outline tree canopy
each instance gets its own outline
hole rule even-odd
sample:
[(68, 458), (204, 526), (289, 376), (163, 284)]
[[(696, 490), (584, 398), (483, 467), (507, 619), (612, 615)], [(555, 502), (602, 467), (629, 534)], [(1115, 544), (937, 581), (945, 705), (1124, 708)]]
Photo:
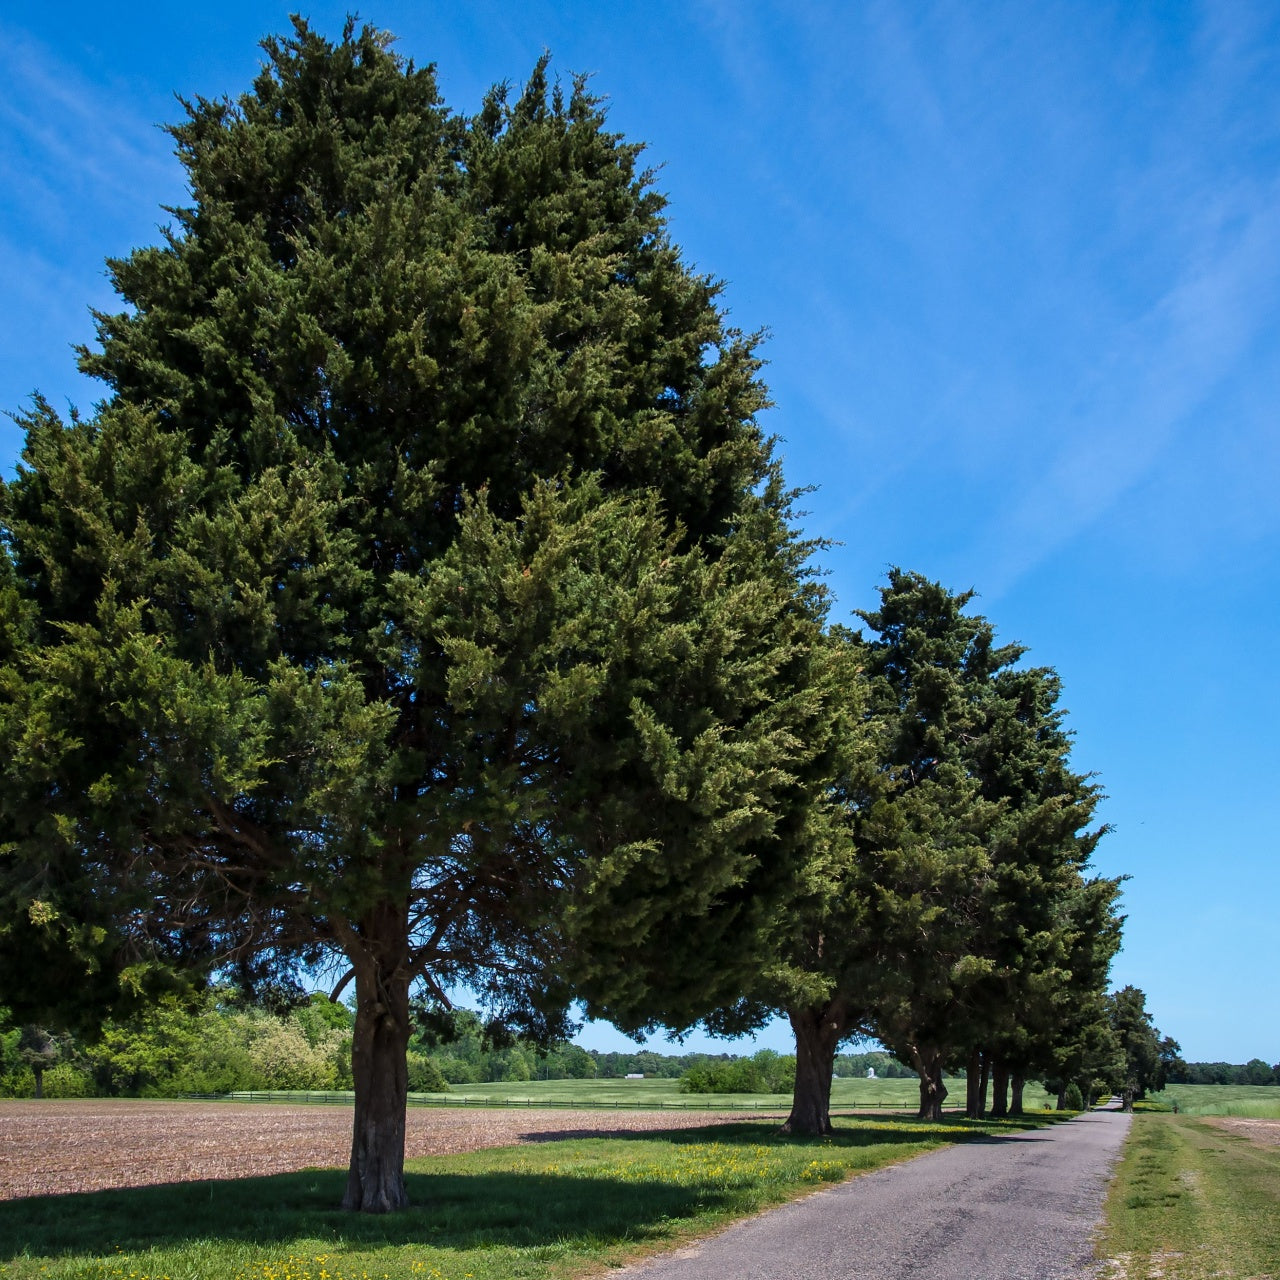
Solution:
[(401, 60), (384, 33), (350, 24), (335, 43), (296, 19), (291, 34), (265, 41), (266, 65), (238, 101), (192, 100), (172, 133), (191, 191), (159, 243), (108, 264), (123, 309), (97, 316), (98, 346), (79, 355), (109, 393), (91, 416), (64, 420), (39, 399), (27, 415), (23, 462), (1, 500), (0, 728), (13, 747), (0, 781), (6, 965), (32, 958), (140, 986), (194, 966), (239, 963), (251, 977), (340, 955), (356, 983), (355, 1124), (347, 1206), (371, 1211), (400, 1208), (410, 989), (420, 983), (439, 1001), (463, 982), (518, 1031), (560, 1031), (572, 978), (597, 1005), (632, 1020), (695, 1016), (742, 985), (765, 895), (799, 847), (787, 821), (820, 715), (807, 675), (824, 605), (789, 519), (789, 498), (756, 415), (767, 402), (751, 340), (726, 326), (714, 282), (684, 264), (636, 145), (611, 132), (584, 79), (553, 85), (544, 57), (518, 95), (496, 87), (472, 117), (448, 110), (431, 69)]
[(1080, 1001), (1101, 1000), (1119, 932), (1113, 909), (1119, 882), (1088, 878), (1087, 865), (1103, 829), (1089, 827), (1099, 794), (1091, 779), (1072, 770), (1057, 675), (1050, 668), (1021, 666), (1022, 647), (996, 644), (993, 624), (969, 608), (972, 592), (954, 593), (916, 573), (893, 569), (877, 610), (861, 613), (866, 635), (834, 628), (825, 636), (826, 663), (839, 673), (826, 785), (810, 803), (811, 849), (774, 924), (771, 949), (745, 999), (720, 1012), (712, 1025), (745, 1026), (775, 1011), (788, 1017), (797, 1041), (796, 1093), (789, 1127), (814, 1134), (827, 1131), (833, 1058), (842, 1039), (873, 1034), (920, 1074), (922, 1114), (938, 1115), (945, 1092), (943, 1069), (967, 1064), (971, 1085), (980, 1080), (983, 1055), (998, 1065), (997, 1110), (1011, 1070), (1022, 1079), (1064, 1038)]

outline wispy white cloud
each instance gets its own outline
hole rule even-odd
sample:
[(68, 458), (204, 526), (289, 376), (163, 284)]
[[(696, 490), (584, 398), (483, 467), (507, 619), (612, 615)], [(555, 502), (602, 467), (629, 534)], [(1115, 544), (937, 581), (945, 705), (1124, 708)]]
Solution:
[[(1206, 422), (1230, 388), (1258, 377), (1257, 361), (1280, 340), (1280, 130), (1277, 126), (1275, 15), (1247, 5), (1212, 7), (1193, 31), (1174, 33), (1155, 21), (1095, 16), (1083, 31), (1065, 9), (1000, 7), (975, 26), (962, 7), (936, 3), (912, 10), (873, 2), (850, 17), (820, 4), (795, 11), (815, 93), (796, 95), (793, 107), (807, 116), (828, 192), (825, 202), (781, 163), (770, 193), (810, 256), (776, 283), (791, 293), (792, 323), (804, 331), (796, 349), (814, 354), (792, 382), (849, 464), (819, 508), (826, 532), (865, 540), (860, 524), (901, 531), (877, 513), (948, 493), (946, 520), (934, 516), (942, 556), (957, 573), (981, 578), (986, 596), (996, 597), (1087, 530), (1112, 521), (1116, 536), (1151, 542), (1170, 521), (1155, 505), (1196, 488), (1205, 506), (1221, 501), (1188, 445), (1208, 431), (1230, 438), (1221, 466), (1275, 457), (1256, 435), (1276, 428), (1261, 412)], [(770, 52), (755, 32), (726, 34), (723, 55), (742, 78), (767, 75)], [(831, 84), (842, 85), (853, 104), (831, 113)], [(1148, 504), (1146, 531), (1128, 517), (1136, 503)], [(1250, 504), (1258, 520), (1275, 522), (1274, 505)]]
[[(989, 524), (976, 556), (992, 567), (992, 592), (998, 593), (1085, 531), (1110, 517), (1148, 546), (1172, 524), (1193, 525), (1222, 498), (1206, 477), (1180, 473), (1199, 464), (1204, 436), (1222, 438), (1224, 459), (1246, 468), (1272, 458), (1276, 422), (1261, 416), (1236, 413), (1216, 420), (1210, 415), (1219, 394), (1258, 375), (1255, 363), (1280, 340), (1280, 174), (1235, 178), (1206, 168), (1192, 176), (1181, 165), (1177, 174), (1147, 174), (1149, 190), (1163, 191), (1168, 202), (1151, 205), (1150, 237), (1175, 233), (1167, 250), (1176, 262), (1159, 293), (1131, 321), (1099, 328), (1097, 367), (1067, 392), (1068, 410), (1045, 427), (1062, 437), (1051, 464), (1036, 480), (1014, 487)], [(1173, 493), (1196, 499), (1188, 510), (1147, 512), (1147, 536), (1140, 521), (1120, 518), (1121, 508), (1138, 500), (1144, 488), (1148, 502)], [(1280, 516), (1273, 505), (1255, 510), (1257, 519), (1274, 528)], [(1240, 436), (1259, 436), (1256, 448)]]
[(21, 33), (0, 26), (0, 120), (6, 140), (1, 155), (15, 180), (10, 197), (32, 197), (44, 204), (49, 192), (70, 182), (80, 191), (93, 193), (95, 200), (115, 200), (134, 205), (141, 190), (175, 190), (176, 169), (171, 144), (155, 122), (139, 115), (129, 95), (90, 82), (50, 50)]
[(95, 81), (27, 34), (0, 24), (0, 271), (8, 305), (0, 315), (0, 349), (24, 356), (0, 362), (0, 409), (11, 410), (24, 403), (33, 387), (40, 387), (55, 402), (92, 399), (91, 386), (75, 372), (72, 344), (92, 338), (88, 306), (111, 306), (113, 297), (104, 279), (104, 258), (157, 238), (156, 225), (165, 218), (160, 206), (184, 199), (182, 175), (168, 138), (141, 110), (125, 84)]

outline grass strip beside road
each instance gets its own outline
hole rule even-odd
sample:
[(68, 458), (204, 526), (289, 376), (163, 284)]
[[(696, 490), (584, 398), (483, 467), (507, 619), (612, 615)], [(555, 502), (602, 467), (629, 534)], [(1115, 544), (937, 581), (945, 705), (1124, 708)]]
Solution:
[(560, 1280), (596, 1271), (700, 1237), (732, 1221), (850, 1176), (977, 1136), (1030, 1128), (1048, 1122), (1043, 1114), (1018, 1121), (972, 1122), (957, 1118), (935, 1124), (904, 1117), (843, 1119), (830, 1139), (797, 1139), (778, 1134), (776, 1120), (618, 1137), (550, 1141), (408, 1162), (407, 1183), (414, 1209), (386, 1217), (349, 1216), (336, 1209), (346, 1174), (336, 1170), (0, 1202), (0, 1275), (7, 1280), (404, 1280)]
[(1137, 1113), (1109, 1194), (1098, 1254), (1110, 1261), (1109, 1280), (1145, 1280), (1176, 1276), (1180, 1280), (1240, 1280), (1246, 1278), (1280, 1276), (1280, 1145), (1252, 1138), (1247, 1128), (1233, 1129), (1205, 1118), (1167, 1113)]

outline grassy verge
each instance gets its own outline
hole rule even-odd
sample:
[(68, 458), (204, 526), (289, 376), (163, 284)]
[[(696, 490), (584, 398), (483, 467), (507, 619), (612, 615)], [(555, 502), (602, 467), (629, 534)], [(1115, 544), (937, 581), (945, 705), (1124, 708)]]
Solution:
[(774, 1121), (625, 1137), (558, 1141), (408, 1162), (408, 1190), (417, 1209), (380, 1219), (345, 1215), (335, 1209), (345, 1176), (335, 1169), (236, 1181), (195, 1183), (0, 1203), (0, 1275), (9, 1280), (397, 1280), (556, 1280), (603, 1268), (707, 1233), (734, 1219), (844, 1178), (978, 1135), (1033, 1127), (1045, 1118), (1000, 1123), (949, 1119), (940, 1125), (889, 1116), (840, 1122), (833, 1137), (814, 1141), (778, 1135)]
[(1133, 1127), (1108, 1198), (1104, 1229), (1099, 1242), (1100, 1255), (1111, 1260), (1114, 1280), (1134, 1280), (1176, 1276), (1181, 1280), (1280, 1276), (1280, 1146), (1267, 1146), (1203, 1118), (1167, 1113), (1136, 1114)]

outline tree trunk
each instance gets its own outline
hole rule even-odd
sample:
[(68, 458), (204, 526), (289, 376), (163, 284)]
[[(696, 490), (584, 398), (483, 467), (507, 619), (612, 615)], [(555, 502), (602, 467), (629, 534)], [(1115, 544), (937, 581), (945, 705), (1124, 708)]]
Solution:
[[(352, 1147), (348, 1178), (342, 1206), (345, 1210), (372, 1213), (394, 1212), (409, 1206), (403, 1177), (407, 1096), (407, 1048), (410, 1029), (408, 968), (406, 961), (407, 934), (402, 917), (397, 923), (395, 908), (383, 907), (370, 914), (374, 930), (362, 930), (362, 941), (366, 944), (359, 955), (351, 957), (356, 973), (357, 1003), (352, 1052), (355, 1100)], [(390, 963), (398, 950), (400, 963)]]
[(981, 1076), (981, 1050), (975, 1046), (970, 1051), (966, 1068), (966, 1118), (977, 1119), (981, 1117), (981, 1108), (978, 1095)]
[(1023, 1096), (1025, 1084), (1025, 1076), (1016, 1072), (1011, 1076), (1011, 1101), (1009, 1111), (1010, 1116), (1024, 1116), (1024, 1105)]
[(788, 1016), (796, 1039), (796, 1073), (791, 1112), (781, 1132), (810, 1136), (831, 1134), (830, 1097), (835, 1055), (840, 1038), (846, 1033), (846, 1012), (841, 1002), (835, 1001), (822, 1008), (788, 1010)]
[(987, 1111), (987, 1096), (990, 1068), (990, 1054), (984, 1050), (981, 1056), (981, 1075), (979, 1089), (979, 1118), (985, 1118)]
[(43, 1066), (32, 1066), (34, 1078), (35, 1086), (34, 1098), (38, 1100), (43, 1099), (43, 1076), (44, 1070)]
[(1066, 1099), (1067, 1083), (1065, 1082), (1060, 1085), (1057, 1097), (1056, 1109), (1061, 1111), (1066, 1109)]
[(909, 1045), (908, 1050), (919, 1077), (919, 1090), (920, 1102), (918, 1118), (929, 1120), (942, 1120), (942, 1104), (948, 1094), (942, 1079), (943, 1052), (938, 1047)]
[(992, 1068), (992, 1084), (993, 1094), (990, 1115), (994, 1118), (1005, 1118), (1008, 1114), (1008, 1097), (1009, 1071), (1003, 1060), (996, 1059)]

